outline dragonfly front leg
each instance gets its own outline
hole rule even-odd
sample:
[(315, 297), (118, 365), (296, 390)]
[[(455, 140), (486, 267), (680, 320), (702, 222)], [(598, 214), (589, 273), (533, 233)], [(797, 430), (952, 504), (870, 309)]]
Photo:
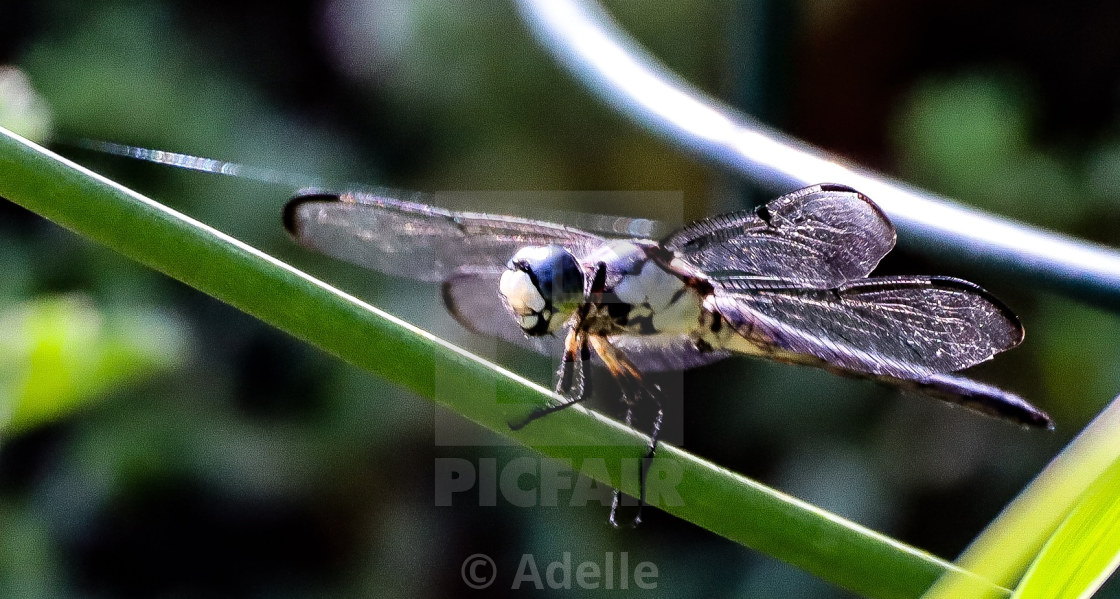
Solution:
[[(523, 419), (509, 423), (510, 428), (515, 431), (542, 417), (556, 412), (585, 400), (591, 396), (592, 382), (588, 366), (590, 359), (590, 350), (586, 336), (573, 327), (565, 341), (565, 349), (557, 375), (555, 393), (568, 400), (562, 403), (541, 408), (536, 408)], [(577, 390), (573, 395), (573, 389)]]

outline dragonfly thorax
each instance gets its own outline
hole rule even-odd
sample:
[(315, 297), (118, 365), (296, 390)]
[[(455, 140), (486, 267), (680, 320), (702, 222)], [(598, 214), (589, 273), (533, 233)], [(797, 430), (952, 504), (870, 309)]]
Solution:
[(584, 300), (584, 276), (578, 260), (566, 249), (558, 245), (524, 247), (518, 251), (508, 263), (499, 283), (500, 294), (526, 334), (533, 336), (546, 335), (560, 329)]

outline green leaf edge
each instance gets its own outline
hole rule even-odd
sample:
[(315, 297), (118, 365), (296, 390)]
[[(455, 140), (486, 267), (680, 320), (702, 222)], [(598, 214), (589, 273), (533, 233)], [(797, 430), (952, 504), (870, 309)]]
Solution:
[(1120, 560), (1120, 461), (1116, 461), (1090, 486), (1045, 545), (1024, 576), (1011, 599), (1073, 599), (1091, 596), (1115, 569)]
[(1051, 537), (1089, 489), (1112, 465), (1120, 460), (1120, 396), (1114, 400), (1087, 426), (1047, 466), (986, 528), (956, 561), (961, 570), (971, 573), (966, 578), (951, 573), (935, 584), (923, 599), (954, 599), (961, 597), (988, 599), (1005, 596), (974, 587), (976, 577), (1006, 587), (1015, 587)]
[[(60, 225), (214, 297), (372, 373), (441, 404), (488, 429), (553, 458), (569, 460), (576, 469), (588, 456), (606, 460), (609, 476), (592, 475), (608, 485), (619, 486), (620, 464), (636, 464), (644, 453), (647, 438), (614, 421), (576, 405), (514, 433), (506, 423), (534, 405), (544, 405), (555, 398), (549, 391), (336, 289), (260, 251), (56, 155), (0, 127), (0, 195)], [(684, 504), (659, 506), (667, 512), (745, 546), (787, 562), (840, 587), (871, 598), (894, 599), (918, 597), (945, 572), (964, 573), (957, 566), (665, 444), (656, 459), (677, 461), (683, 478), (676, 488)], [(628, 474), (620, 484), (624, 492), (636, 494), (637, 478)], [(976, 579), (980, 585), (1004, 597), (1011, 592)]]

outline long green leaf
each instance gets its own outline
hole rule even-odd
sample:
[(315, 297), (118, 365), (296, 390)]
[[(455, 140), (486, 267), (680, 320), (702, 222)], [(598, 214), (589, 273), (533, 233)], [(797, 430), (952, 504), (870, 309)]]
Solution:
[(1013, 595), (1011, 599), (1081, 599), (1090, 597), (1116, 568), (1120, 561), (1120, 461), (1116, 461), (1093, 483), (1047, 543)]
[[(67, 161), (0, 128), (0, 195), (57, 223), (181, 281), (388, 380), (442, 404), (485, 427), (553, 457), (572, 460), (576, 468), (588, 457), (600, 458), (608, 468), (588, 473), (604, 482), (636, 494), (636, 476), (619, 477), (623, 466), (635, 465), (644, 452), (646, 438), (613, 421), (576, 406), (515, 432), (509, 431), (508, 420), (525, 413), (526, 405), (541, 405), (553, 398), (546, 390), (339, 291), (232, 238)], [(872, 598), (915, 598), (953, 565), (666, 445), (657, 461), (678, 465), (680, 505), (666, 505), (663, 509), (685, 520), (804, 569), (832, 583)]]
[[(1090, 487), (1115, 463), (1120, 460), (1120, 398), (1117, 398), (1075, 438), (985, 530), (956, 561), (961, 568), (1003, 586), (1014, 587), (1061, 523), (1071, 512)], [(972, 579), (949, 575), (933, 586), (925, 599), (955, 599), (959, 597), (992, 598), (1001, 596), (973, 588)]]

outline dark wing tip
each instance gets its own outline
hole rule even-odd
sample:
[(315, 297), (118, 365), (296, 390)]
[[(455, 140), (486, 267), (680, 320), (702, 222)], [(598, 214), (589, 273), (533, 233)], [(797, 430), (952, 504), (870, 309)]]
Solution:
[(893, 248), (897, 235), (892, 221), (879, 205), (864, 194), (849, 186), (837, 183), (819, 183), (788, 194), (790, 196), (800, 196), (815, 193), (841, 193), (852, 194), (867, 205), (876, 215), (881, 222), (888, 228), (891, 237), (890, 246)]
[(462, 312), (459, 307), (457, 299), (454, 293), (454, 287), (456, 280), (462, 274), (456, 273), (445, 279), (441, 285), (441, 294), (443, 302), (449, 314), (466, 329), (479, 334), (487, 334), (476, 327)]
[(860, 194), (858, 191), (846, 185), (834, 183), (822, 183), (817, 185), (813, 186), (821, 191), (836, 192), (847, 192)]
[(342, 197), (336, 193), (326, 192), (310, 189), (312, 190), (301, 190), (286, 203), (282, 212), (282, 218), (283, 226), (291, 236), (298, 238), (299, 229), (297, 216), (298, 210), (302, 205), (312, 202), (337, 202), (342, 201)]

